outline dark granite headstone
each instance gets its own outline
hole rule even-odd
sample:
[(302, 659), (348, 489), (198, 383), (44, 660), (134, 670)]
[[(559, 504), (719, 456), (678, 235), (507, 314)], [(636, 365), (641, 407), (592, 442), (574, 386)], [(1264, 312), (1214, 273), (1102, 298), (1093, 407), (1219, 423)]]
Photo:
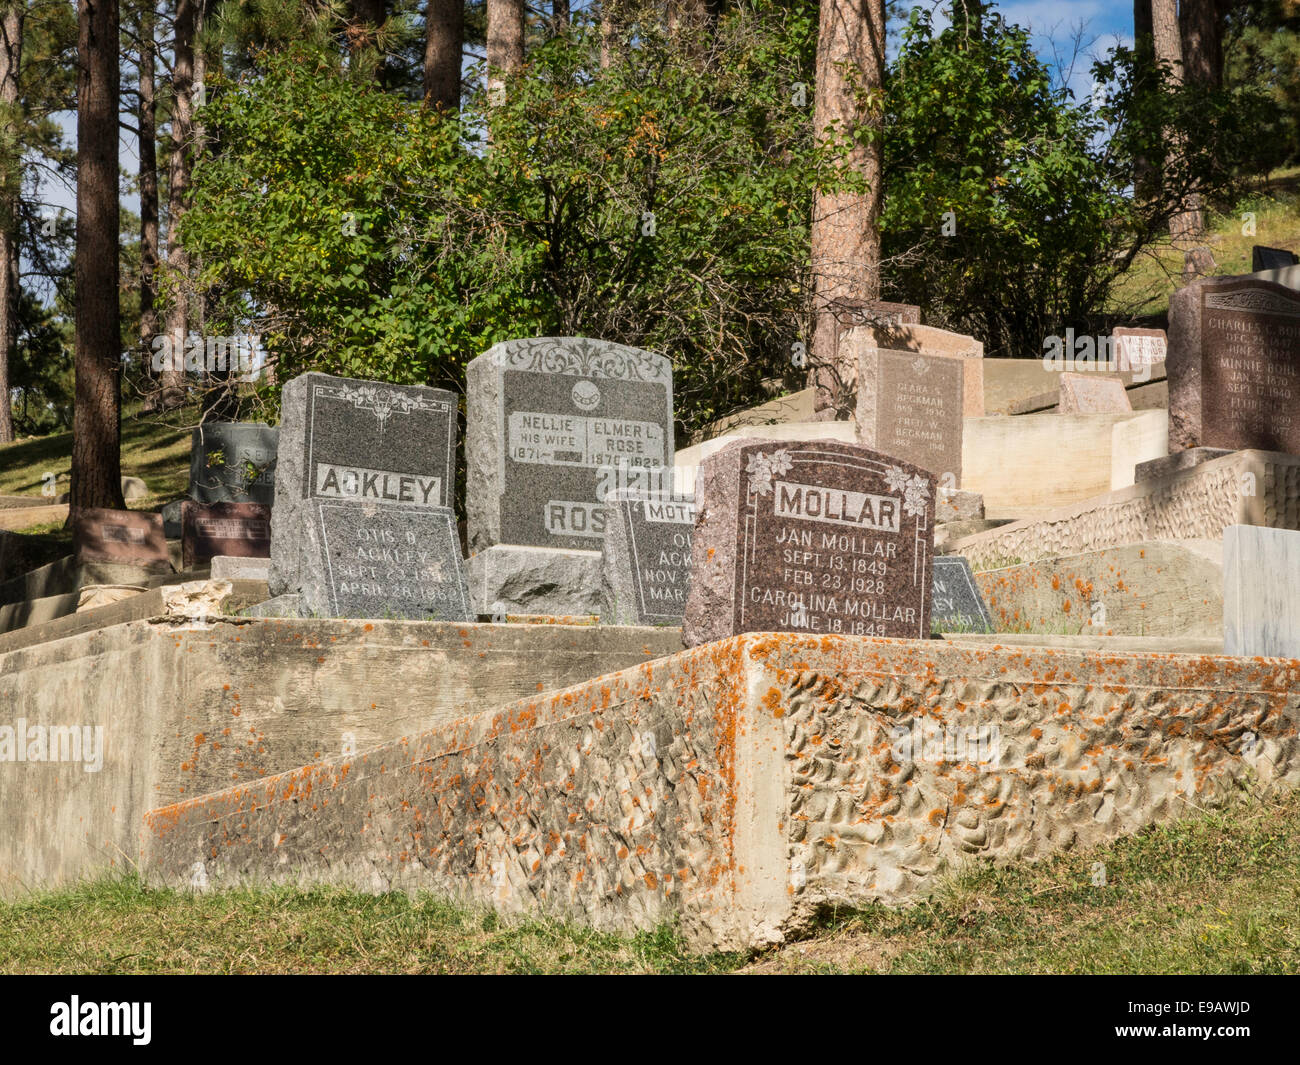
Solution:
[(181, 505), (182, 548), (185, 569), (208, 563), (215, 556), (269, 558), (271, 546), (271, 506), (253, 503), (224, 503), (202, 504), (187, 500)]
[(476, 554), (498, 543), (599, 551), (604, 531), (603, 501), (612, 490), (635, 487), (627, 477), (633, 471), (672, 466), (674, 457), (671, 362), (666, 358), (643, 350), (589, 338), (540, 338), (502, 342), (471, 361), (467, 373), (467, 503), (469, 551)]
[(154, 513), (93, 508), (79, 508), (73, 512), (73, 531), (77, 563), (103, 562), (133, 565), (168, 573), (171, 567), (160, 514)]
[(691, 568), (691, 546), (695, 514), (693, 496), (636, 496), (617, 491), (606, 502), (606, 519), (603, 555), (603, 600), (601, 621), (608, 624), (641, 625), (680, 625), (689, 589)]
[(683, 629), (683, 644), (691, 646), (751, 631), (781, 631), (926, 639), (929, 635), (936, 478), (925, 470), (865, 448), (828, 441), (749, 441), (733, 442), (701, 462), (696, 483), (697, 518), (692, 552), (693, 570)]
[(298, 594), (305, 612), (338, 616), (471, 619), (453, 511), (457, 397), (443, 390), (307, 373), (289, 382), (283, 391), (269, 586), (272, 596)]
[(201, 503), (230, 502), (249, 502), (269, 505), (273, 504), (279, 429), (259, 423), (206, 422), (193, 430), (191, 452), (190, 497)]
[(936, 475), (947, 487), (960, 488), (962, 472), (964, 367), (959, 359), (889, 351), (863, 342), (859, 350), (857, 415), (857, 436), (859, 444), (914, 464)]
[(994, 632), (992, 617), (974, 580), (969, 561), (961, 556), (935, 556), (932, 584), (931, 627), (934, 632)]
[(1252, 272), (1275, 269), (1280, 269), (1300, 264), (1300, 257), (1288, 250), (1256, 245), (1252, 247)]
[(1200, 281), (1176, 291), (1171, 298), (1168, 366), (1170, 419), (1169, 453), (1202, 446), (1235, 450), (1252, 448), (1300, 455), (1300, 291), (1247, 276)]

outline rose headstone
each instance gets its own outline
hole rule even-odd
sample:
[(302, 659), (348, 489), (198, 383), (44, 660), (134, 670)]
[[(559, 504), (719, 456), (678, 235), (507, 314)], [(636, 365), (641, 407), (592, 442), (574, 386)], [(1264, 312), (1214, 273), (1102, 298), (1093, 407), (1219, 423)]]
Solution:
[(345, 617), (393, 617), (468, 620), (472, 618), (453, 510), (457, 397), (444, 390), (306, 373), (286, 384), (283, 394), (269, 584), (272, 596), (298, 595), (302, 612)]
[(870, 449), (829, 441), (741, 441), (731, 444), (702, 461), (696, 483), (697, 518), (692, 548), (692, 579), (683, 628), (683, 642), (688, 647), (745, 632), (778, 631), (923, 639), (929, 637), (936, 478), (925, 470)]
[(613, 490), (641, 488), (640, 481), (655, 471), (671, 470), (674, 456), (671, 362), (665, 357), (640, 349), (589, 338), (537, 338), (502, 342), (471, 361), (467, 373), (467, 530), (471, 587), (480, 610), (557, 614), (600, 612), (601, 552), (606, 514), (603, 503)]

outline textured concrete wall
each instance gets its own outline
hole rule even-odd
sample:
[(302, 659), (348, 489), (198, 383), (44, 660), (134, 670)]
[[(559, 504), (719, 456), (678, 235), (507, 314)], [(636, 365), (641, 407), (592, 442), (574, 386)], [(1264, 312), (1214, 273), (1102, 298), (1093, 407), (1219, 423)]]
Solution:
[(1188, 469), (1157, 477), (1056, 510), (1040, 518), (1019, 521), (957, 541), (948, 551), (965, 555), (976, 570), (994, 569), (1057, 555), (1069, 555), (1152, 540), (1221, 539), (1224, 528), (1234, 523), (1300, 530), (1300, 457), (1245, 449)]
[[(0, 892), (66, 883), (85, 874), (138, 861), (141, 816), (151, 808), (294, 768), (347, 750), (361, 750), (458, 715), (496, 707), (529, 693), (552, 689), (669, 653), (681, 646), (677, 630), (527, 625), (463, 625), (423, 622), (215, 618), (208, 622), (161, 615), (0, 654), (0, 727), (70, 725), (104, 728), (103, 767), (89, 774), (77, 763), (0, 762)], [(178, 588), (146, 594), (181, 596)]]
[[(610, 929), (635, 930), (675, 917), (696, 948), (761, 946), (795, 933), (826, 905), (912, 900), (933, 887), (939, 874), (966, 858), (1023, 859), (1090, 845), (1205, 805), (1240, 778), (1297, 783), (1300, 662), (977, 647), (945, 643), (761, 634), (738, 637), (432, 729), (374, 749), (150, 812), (148, 873), (161, 882), (217, 885), (239, 881), (330, 882), (374, 890), (426, 888), (509, 912), (551, 913)], [(916, 727), (922, 743), (904, 751), (899, 735)], [(957, 738), (978, 736), (987, 744), (958, 748)]]

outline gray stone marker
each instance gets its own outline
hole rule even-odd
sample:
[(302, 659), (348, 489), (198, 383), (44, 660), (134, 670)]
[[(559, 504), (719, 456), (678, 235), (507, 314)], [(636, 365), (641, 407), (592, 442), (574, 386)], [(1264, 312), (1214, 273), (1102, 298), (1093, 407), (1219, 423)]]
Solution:
[(702, 461), (696, 485), (697, 518), (692, 550), (693, 572), (683, 629), (683, 642), (688, 647), (745, 632), (778, 631), (929, 639), (936, 478), (927, 471), (865, 448), (829, 441), (785, 441), (741, 440), (729, 445)]
[(665, 357), (639, 349), (588, 338), (537, 338), (502, 342), (471, 361), (467, 371), (467, 526), (470, 584), (479, 611), (561, 614), (599, 613), (606, 496), (614, 490), (643, 488), (639, 481), (654, 470), (671, 470), (674, 456), (671, 362)]
[(1060, 376), (1058, 414), (1121, 413), (1131, 411), (1132, 406), (1121, 378), (1084, 373), (1062, 372)]
[(608, 624), (635, 625), (679, 625), (683, 618), (690, 584), (692, 539), (696, 508), (692, 496), (650, 495), (615, 492), (606, 501), (605, 537), (602, 560), (602, 599), (601, 622)]
[(1257, 449), (1300, 455), (1300, 292), (1277, 283), (1242, 276), (1198, 281), (1175, 292), (1171, 298), (1167, 369), (1169, 384), (1169, 450), (1171, 455), (1186, 448), (1205, 446), (1232, 450)]
[(453, 511), (457, 397), (443, 390), (307, 373), (288, 383), (283, 391), (269, 586), (271, 596), (298, 595), (303, 613), (346, 617), (472, 619)]
[(931, 629), (935, 632), (994, 632), (993, 620), (983, 597), (975, 583), (969, 562), (963, 556), (935, 556), (933, 568), (931, 612)]
[(1224, 572), (1224, 653), (1229, 655), (1277, 657), (1300, 659), (1300, 532), (1256, 526), (1232, 525), (1224, 529), (1223, 550)]
[(228, 422), (206, 422), (193, 430), (191, 449), (190, 498), (201, 503), (248, 502), (271, 505), (274, 500), (279, 429), (260, 423)]
[(964, 368), (959, 359), (885, 350), (863, 339), (858, 346), (857, 438), (861, 445), (909, 462), (934, 474), (945, 487), (960, 488), (962, 471)]

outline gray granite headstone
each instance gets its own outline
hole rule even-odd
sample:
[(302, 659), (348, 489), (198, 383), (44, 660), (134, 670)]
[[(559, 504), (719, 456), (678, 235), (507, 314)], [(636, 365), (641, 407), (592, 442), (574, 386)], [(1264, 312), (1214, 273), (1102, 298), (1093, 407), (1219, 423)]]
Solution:
[(640, 349), (589, 338), (537, 338), (502, 342), (471, 361), (467, 371), (467, 518), (469, 549), (473, 555), (499, 544), (599, 551), (603, 537), (604, 513), (602, 503), (610, 491), (629, 486), (619, 472), (674, 465), (671, 364), (668, 358)]
[(931, 629), (936, 632), (993, 632), (994, 628), (991, 615), (974, 579), (968, 560), (961, 556), (936, 556), (933, 561), (931, 613)]
[(616, 491), (606, 501), (605, 539), (603, 553), (601, 622), (608, 624), (635, 625), (676, 625), (682, 622), (690, 583), (692, 534), (696, 514), (693, 496), (645, 495)]
[(1279, 269), (1300, 264), (1300, 259), (1292, 251), (1257, 245), (1252, 247), (1252, 273), (1266, 270)]
[(472, 619), (453, 511), (457, 397), (443, 390), (307, 373), (286, 384), (283, 393), (269, 585), (271, 596), (298, 594), (303, 613), (347, 617), (397, 617), (466, 620)]
[(1223, 544), (1224, 608), (1224, 654), (1238, 656), (1259, 656), (1293, 659), (1300, 658), (1300, 532), (1282, 529), (1235, 525), (1225, 527)]
[(260, 423), (226, 422), (207, 422), (193, 429), (191, 451), (190, 497), (200, 503), (249, 502), (272, 505), (274, 498), (279, 429)]

